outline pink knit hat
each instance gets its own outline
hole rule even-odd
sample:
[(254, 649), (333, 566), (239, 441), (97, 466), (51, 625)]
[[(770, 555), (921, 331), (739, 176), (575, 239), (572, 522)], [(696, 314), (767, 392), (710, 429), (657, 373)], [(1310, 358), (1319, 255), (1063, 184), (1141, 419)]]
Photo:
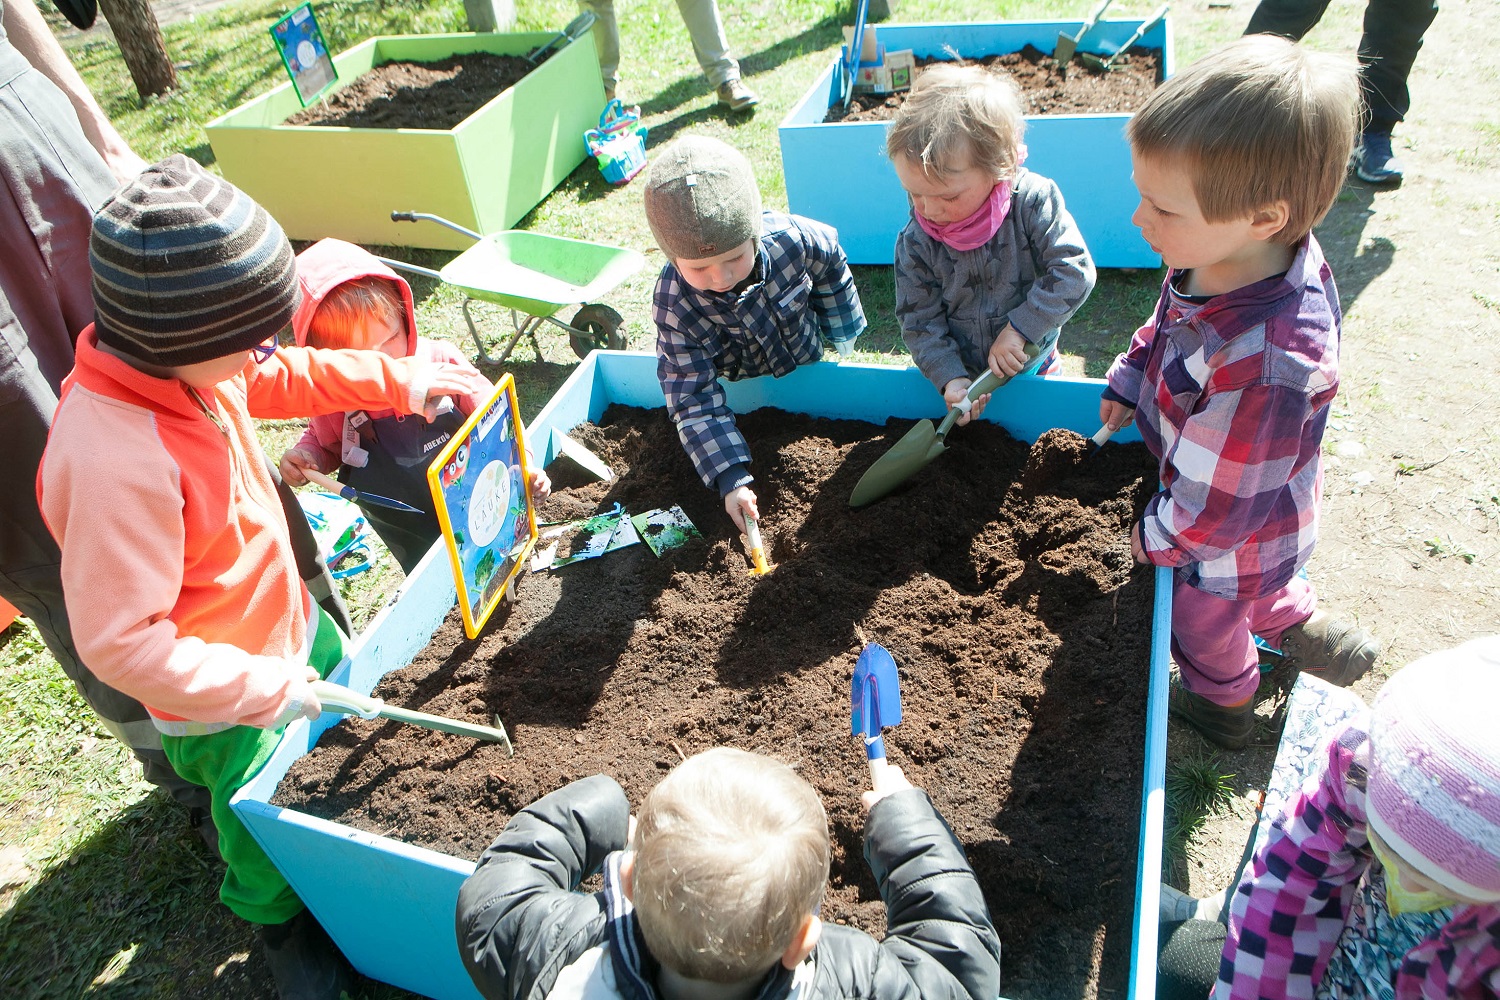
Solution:
[(1373, 706), (1369, 745), (1368, 810), (1370, 827), (1406, 862), (1431, 881), (1466, 898), (1500, 902), (1500, 636), (1492, 636), (1425, 656), (1397, 672), (1378, 693)]

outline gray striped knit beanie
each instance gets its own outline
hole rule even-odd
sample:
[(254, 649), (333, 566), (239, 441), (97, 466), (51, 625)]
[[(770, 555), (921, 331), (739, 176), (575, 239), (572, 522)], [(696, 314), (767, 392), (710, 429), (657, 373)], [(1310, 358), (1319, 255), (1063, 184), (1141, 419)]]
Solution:
[(180, 153), (154, 164), (115, 193), (95, 214), (89, 243), (97, 335), (100, 341), (136, 359), (163, 366), (195, 364), (249, 350), (287, 327), (300, 300), (292, 249), (277, 222), (249, 196)]

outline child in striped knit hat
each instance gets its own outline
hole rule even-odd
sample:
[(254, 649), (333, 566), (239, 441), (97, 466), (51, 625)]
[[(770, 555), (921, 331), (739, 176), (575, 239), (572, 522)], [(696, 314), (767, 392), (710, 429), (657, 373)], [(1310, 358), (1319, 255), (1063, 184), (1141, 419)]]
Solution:
[(441, 398), (468, 391), (471, 375), (456, 366), (371, 352), (319, 351), (277, 345), (299, 302), (292, 250), (279, 225), (247, 195), (179, 154), (149, 168), (114, 194), (94, 217), (89, 245), (96, 321), (79, 336), (74, 369), (65, 381), (38, 479), (39, 505), (59, 545), (65, 598), (79, 657), (101, 680), (144, 703), (158, 731), (169, 762), (182, 777), (208, 788), (226, 871), (219, 897), (234, 913), (257, 925), (281, 996), (335, 1000), (351, 983), (351, 971), (337, 949), (229, 807), (229, 798), (265, 764), (287, 722), (321, 714), (311, 684), (342, 659), (344, 636), (308, 593), (297, 571), (284, 517), (251, 418), (288, 418), (370, 407), (436, 416)]
[[(1218, 970), (1216, 987), (1210, 970), (1195, 988), (1178, 979), (1162, 997), (1214, 995), (1222, 1000), (1266, 998), (1472, 998), (1500, 996), (1500, 685), (1500, 635), (1425, 656), (1396, 673), (1379, 692), (1371, 709), (1350, 719), (1329, 745), (1324, 765), (1291, 800), (1230, 899), (1227, 940), (1204, 961), (1178, 960), (1176, 965)], [(1188, 933), (1196, 945), (1209, 943), (1218, 924), (1193, 919), (1172, 934)]]

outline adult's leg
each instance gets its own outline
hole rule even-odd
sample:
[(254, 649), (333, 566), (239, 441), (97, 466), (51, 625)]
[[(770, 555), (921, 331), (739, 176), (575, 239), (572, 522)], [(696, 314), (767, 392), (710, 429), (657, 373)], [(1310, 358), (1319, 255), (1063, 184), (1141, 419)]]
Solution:
[(290, 539), (299, 574), (315, 600), (346, 635), (354, 635), (352, 620), (337, 585), (318, 547), (318, 543), (294, 490), (283, 481), (276, 463), (267, 456), (266, 463), (287, 520)]
[(57, 397), (29, 354), (17, 354), (14, 346), (26, 343), (4, 295), (0, 295), (0, 428), (0, 467), (9, 471), (0, 477), (0, 594), (33, 622), (50, 652), (107, 729), (131, 750), (140, 762), (146, 779), (189, 807), (207, 808), (207, 790), (180, 778), (166, 760), (159, 735), (141, 703), (102, 682), (78, 660), (72, 641), (60, 575), (60, 552), (41, 515), (36, 496), (36, 477)]
[(1363, 33), (1358, 50), (1361, 90), (1370, 117), (1364, 131), (1389, 133), (1404, 118), (1410, 107), (1408, 78), (1426, 31), (1436, 16), (1438, 4), (1433, 0), (1370, 0), (1365, 12)]
[(1243, 34), (1273, 34), (1298, 42), (1319, 20), (1329, 5), (1329, 0), (1261, 0)]
[(740, 79), (740, 69), (737, 60), (732, 56), (722, 23), (716, 0), (677, 0), (677, 5), (690, 36), (695, 56), (710, 84), (716, 88), (729, 81)]
[(617, 86), (620, 40), (618, 25), (612, 0), (579, 0), (580, 7), (592, 12), (596, 19), (592, 30), (598, 56), (602, 81), (608, 97), (613, 97)]

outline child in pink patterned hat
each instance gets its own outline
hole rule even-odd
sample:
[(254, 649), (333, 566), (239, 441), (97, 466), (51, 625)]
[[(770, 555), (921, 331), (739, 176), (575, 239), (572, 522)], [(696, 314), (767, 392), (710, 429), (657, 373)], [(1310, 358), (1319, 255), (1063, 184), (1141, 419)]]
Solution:
[[(1284, 815), (1264, 818), (1270, 833), (1232, 896), (1214, 996), (1222, 1000), (1253, 998), (1390, 998), (1493, 997), (1500, 993), (1500, 635), (1425, 656), (1397, 672), (1378, 694), (1372, 708), (1350, 718), (1331, 743), (1322, 766), (1290, 800)], [(1207, 996), (1207, 977), (1196, 990), (1179, 983), (1162, 996)], [(1207, 944), (1198, 920), (1183, 926)]]

